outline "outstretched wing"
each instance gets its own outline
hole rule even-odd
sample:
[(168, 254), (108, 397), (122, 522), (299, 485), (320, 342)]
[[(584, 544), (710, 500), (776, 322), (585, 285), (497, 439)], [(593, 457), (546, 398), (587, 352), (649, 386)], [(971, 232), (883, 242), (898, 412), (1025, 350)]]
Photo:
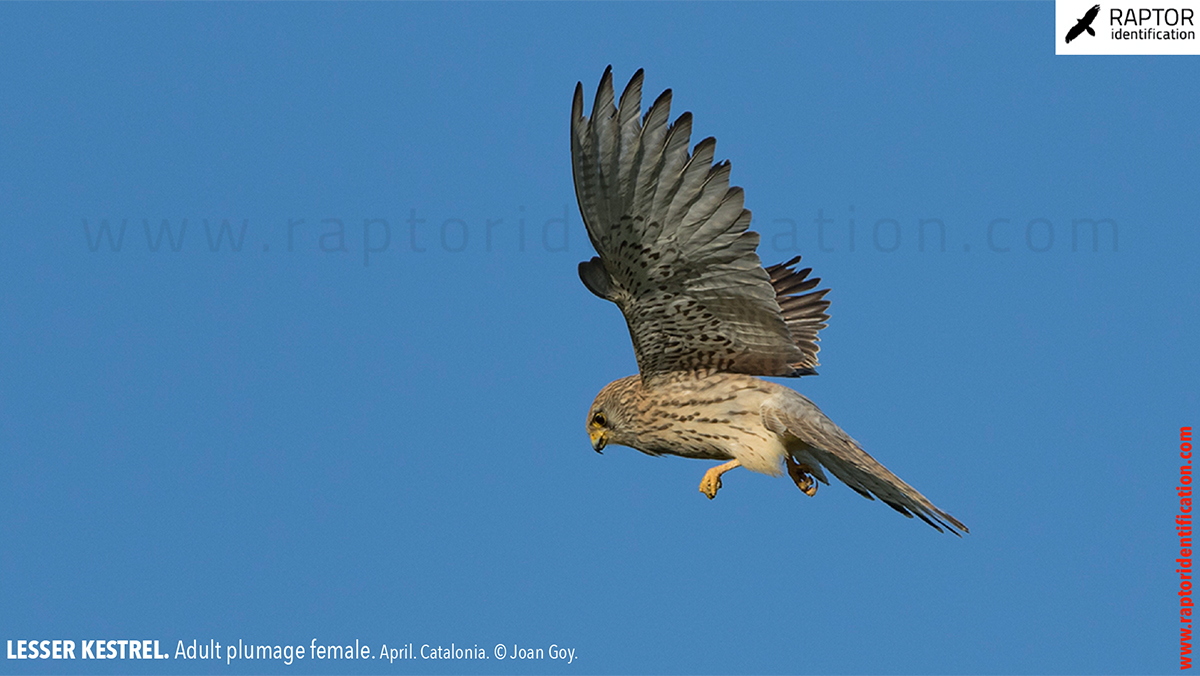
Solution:
[(760, 237), (747, 229), (751, 219), (740, 188), (729, 186), (730, 163), (713, 163), (715, 139), (705, 138), (689, 153), (691, 114), (685, 113), (668, 125), (671, 92), (667, 89), (641, 117), (642, 70), (635, 74), (619, 100), (615, 100), (610, 66), (601, 80), (590, 118), (584, 115), (582, 84), (577, 85), (573, 102), (571, 138), (575, 187), (585, 226), (599, 256), (580, 264), (579, 275), (590, 291), (619, 305), (627, 321), (642, 376), (647, 377), (670, 371), (709, 369), (755, 375), (796, 376), (814, 373), (817, 331), (826, 325), (824, 290), (805, 294), (820, 280), (805, 280), (809, 270), (797, 272), (787, 269), (799, 259), (765, 271), (755, 251)]
[(767, 428), (788, 440), (793, 440), (804, 444), (804, 449), (823, 466), (854, 490), (870, 500), (877, 497), (892, 508), (908, 517), (917, 516), (941, 532), (944, 526), (956, 535), (969, 530), (960, 521), (935, 506), (917, 490), (903, 481), (862, 449), (858, 443), (822, 413), (818, 407), (806, 398), (790, 389), (766, 399), (761, 408), (762, 419)]

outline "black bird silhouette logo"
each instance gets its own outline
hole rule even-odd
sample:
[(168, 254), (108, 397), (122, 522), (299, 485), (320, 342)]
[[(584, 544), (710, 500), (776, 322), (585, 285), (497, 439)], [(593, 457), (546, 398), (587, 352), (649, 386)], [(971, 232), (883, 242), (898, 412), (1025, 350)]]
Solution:
[(1096, 34), (1091, 25), (1096, 18), (1100, 10), (1100, 5), (1096, 4), (1068, 31), (1065, 41), (1069, 43), (1080, 35), (1085, 31), (1090, 35), (1095, 36)]

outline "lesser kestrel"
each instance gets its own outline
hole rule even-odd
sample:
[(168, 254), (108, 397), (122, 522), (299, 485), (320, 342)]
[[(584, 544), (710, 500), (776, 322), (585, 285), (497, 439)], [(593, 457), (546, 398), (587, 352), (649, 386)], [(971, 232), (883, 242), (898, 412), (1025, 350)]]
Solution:
[(795, 270), (799, 257), (764, 270), (756, 251), (760, 236), (749, 229), (752, 214), (743, 207), (743, 190), (729, 186), (730, 163), (714, 163), (715, 139), (706, 138), (689, 151), (692, 117), (686, 112), (669, 125), (670, 89), (641, 116), (642, 70), (637, 71), (617, 102), (610, 67), (602, 78), (590, 117), (584, 115), (582, 83), (575, 90), (570, 129), (575, 189), (586, 229), (599, 256), (579, 264), (579, 275), (589, 291), (618, 305), (626, 318), (640, 372), (603, 387), (589, 410), (586, 427), (597, 452), (609, 444), (627, 446), (651, 455), (668, 454), (723, 462), (705, 473), (699, 489), (711, 499), (718, 493), (723, 473), (740, 466), (769, 475), (788, 474), (804, 494), (815, 495), (818, 481), (828, 484), (825, 469), (869, 500), (876, 497), (907, 517), (915, 515), (939, 530), (968, 531), (966, 527), (880, 464), (806, 398), (792, 389), (754, 376), (796, 377), (815, 374), (818, 331), (826, 327), (828, 303), (810, 269)]

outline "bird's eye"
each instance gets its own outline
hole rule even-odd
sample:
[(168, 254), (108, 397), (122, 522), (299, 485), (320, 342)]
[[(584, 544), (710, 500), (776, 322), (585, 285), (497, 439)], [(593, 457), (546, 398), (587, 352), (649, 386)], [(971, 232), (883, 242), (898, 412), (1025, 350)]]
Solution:
[(605, 415), (601, 412), (597, 412), (593, 417), (592, 421), (596, 426), (603, 427), (607, 424), (607, 420)]

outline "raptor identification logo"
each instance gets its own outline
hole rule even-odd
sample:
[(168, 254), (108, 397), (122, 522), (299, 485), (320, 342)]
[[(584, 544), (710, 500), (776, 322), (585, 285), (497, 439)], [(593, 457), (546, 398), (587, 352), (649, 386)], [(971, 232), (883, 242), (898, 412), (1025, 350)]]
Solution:
[(1200, 55), (1200, 40), (1196, 38), (1200, 29), (1196, 24), (1200, 18), (1200, 0), (1118, 0), (1097, 3), (1093, 0), (1056, 0), (1055, 53), (1061, 55)]

